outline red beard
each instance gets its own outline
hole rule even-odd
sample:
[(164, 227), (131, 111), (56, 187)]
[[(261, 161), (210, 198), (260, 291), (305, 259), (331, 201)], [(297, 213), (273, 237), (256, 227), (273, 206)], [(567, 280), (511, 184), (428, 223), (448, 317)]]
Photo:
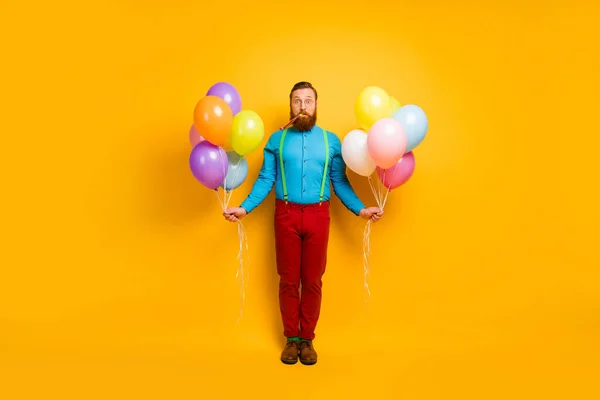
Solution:
[[(299, 131), (302, 132), (310, 131), (316, 124), (317, 116), (317, 111), (316, 108), (312, 116), (306, 113), (302, 115), (293, 123), (293, 127)], [(290, 109), (290, 120), (295, 116)]]

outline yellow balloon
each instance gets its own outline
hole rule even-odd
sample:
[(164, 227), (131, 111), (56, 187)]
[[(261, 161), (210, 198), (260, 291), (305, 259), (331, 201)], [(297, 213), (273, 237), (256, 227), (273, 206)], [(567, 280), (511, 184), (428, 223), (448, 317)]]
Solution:
[(390, 99), (392, 107), (392, 114), (394, 114), (400, 107), (401, 109), (401, 105), (397, 99), (396, 99), (392, 96), (390, 96)]
[(358, 96), (355, 103), (355, 113), (358, 124), (364, 131), (368, 131), (375, 122), (383, 118), (388, 118), (392, 116), (392, 103), (389, 96), (386, 91), (378, 87), (370, 86), (363, 89)]
[(236, 114), (233, 118), (231, 133), (230, 135), (232, 148), (235, 152), (242, 156), (246, 156), (255, 150), (261, 143), (264, 137), (264, 124), (261, 118), (256, 112), (249, 110), (243, 110)]

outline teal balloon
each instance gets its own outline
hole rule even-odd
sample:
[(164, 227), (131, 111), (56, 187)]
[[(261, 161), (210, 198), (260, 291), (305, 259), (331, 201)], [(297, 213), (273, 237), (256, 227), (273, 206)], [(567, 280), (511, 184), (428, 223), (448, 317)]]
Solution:
[(228, 168), (226, 177), (221, 186), (224, 190), (229, 191), (234, 189), (240, 186), (245, 180), (248, 174), (248, 164), (245, 158), (241, 156), (233, 150), (227, 151), (228, 164)]
[(410, 104), (401, 107), (394, 113), (393, 118), (401, 123), (406, 133), (407, 139), (407, 146), (405, 152), (406, 153), (410, 152), (422, 142), (426, 135), (428, 128), (428, 119), (424, 111), (419, 106)]

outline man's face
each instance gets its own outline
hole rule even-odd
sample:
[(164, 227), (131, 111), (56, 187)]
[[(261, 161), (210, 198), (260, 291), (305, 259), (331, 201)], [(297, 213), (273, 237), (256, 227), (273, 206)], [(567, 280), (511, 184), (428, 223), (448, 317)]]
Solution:
[(301, 132), (308, 131), (314, 127), (316, 123), (317, 113), (316, 106), (317, 106), (313, 89), (306, 88), (293, 91), (290, 106), (290, 118), (296, 117), (302, 110), (303, 114), (294, 122), (293, 126)]

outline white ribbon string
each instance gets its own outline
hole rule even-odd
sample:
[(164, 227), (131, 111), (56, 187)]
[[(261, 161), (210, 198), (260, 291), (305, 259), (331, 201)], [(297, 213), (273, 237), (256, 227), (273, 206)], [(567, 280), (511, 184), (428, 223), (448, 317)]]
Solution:
[[(238, 280), (240, 289), (240, 314), (236, 322), (238, 324), (243, 315), (243, 308), (246, 298), (245, 289), (249, 281), (250, 275), (249, 270), (246, 272), (244, 268), (244, 253), (248, 254), (248, 240), (245, 228), (241, 220), (237, 220), (237, 227), (239, 243), (239, 248), (237, 258), (239, 265), (236, 272), (236, 279)], [(222, 197), (217, 187), (216, 191), (222, 211), (224, 212), (228, 209), (233, 193), (234, 189), (227, 190), (227, 181), (223, 185), (223, 195)], [(237, 167), (233, 182), (237, 180), (239, 172), (239, 168)], [(236, 166), (239, 167), (239, 165), (242, 159), (240, 158)]]
[[(363, 234), (363, 260), (364, 278), (365, 300), (365, 305), (371, 294), (368, 283), (368, 279), (370, 275), (370, 257), (371, 249), (370, 238), (372, 221), (369, 219), (366, 224)], [(382, 179), (378, 181), (378, 186), (376, 189), (370, 176), (367, 178), (373, 195), (379, 208), (383, 211), (387, 201), (390, 190), (383, 185), (381, 181), (385, 179), (385, 175), (386, 171), (384, 169)], [(385, 195), (382, 193), (385, 189)]]
[[(233, 182), (236, 182), (239, 175), (239, 164), (241, 163), (242, 159), (242, 157), (240, 157), (236, 165), (236, 171), (234, 177)], [(226, 192), (229, 194), (229, 195), (225, 204), (225, 208), (226, 210), (229, 206), (233, 193), (234, 189), (232, 189)]]
[(249, 280), (250, 276), (249, 269), (248, 272), (248, 280), (245, 279), (244, 262), (244, 249), (247, 254), (248, 252), (248, 241), (246, 231), (244, 226), (241, 220), (238, 220), (238, 226), (239, 248), (237, 259), (239, 263), (238, 271), (236, 273), (236, 279), (238, 280), (240, 287), (240, 315), (236, 323), (240, 321), (243, 315), (243, 308), (246, 296), (245, 293), (245, 289)]
[(369, 261), (371, 248), (370, 247), (371, 222), (372, 220), (368, 220), (365, 227), (363, 237), (363, 250), (364, 272), (364, 278), (365, 300), (365, 304), (366, 306), (367, 297), (370, 297), (370, 291), (368, 283), (368, 278), (370, 274), (370, 266)]
[(376, 201), (378, 206), (381, 208), (381, 204), (380, 199), (378, 195), (378, 193), (373, 184), (371, 176), (368, 177), (368, 182), (370, 186), (372, 193)]
[(383, 185), (382, 181), (386, 180), (385, 179), (386, 170), (384, 169), (382, 173), (382, 178), (378, 180), (379, 198), (379, 206), (381, 209), (382, 205), (382, 196), (383, 198), (382, 189)]
[(219, 204), (223, 212), (225, 211), (225, 206), (224, 199), (222, 199), (218, 188), (214, 190), (215, 191), (217, 195), (219, 202)]
[(387, 202), (388, 196), (391, 190), (387, 189), (385, 192), (385, 196), (383, 200), (383, 204), (382, 204), (381, 208), (382, 212)]

